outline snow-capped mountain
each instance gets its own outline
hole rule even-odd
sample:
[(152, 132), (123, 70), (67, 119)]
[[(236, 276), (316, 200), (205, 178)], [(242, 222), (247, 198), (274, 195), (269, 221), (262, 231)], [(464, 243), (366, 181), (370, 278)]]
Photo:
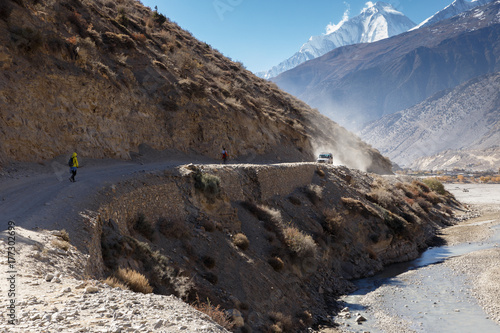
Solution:
[(452, 17), (469, 10), (475, 8), (475, 7), (484, 5), (495, 0), (473, 0), (469, 1), (463, 0), (454, 0), (451, 4), (427, 19), (410, 30), (413, 30), (436, 23), (439, 21)]
[(416, 24), (403, 14), (392, 7), (392, 5), (382, 2), (373, 3), (368, 1), (359, 15), (350, 19), (344, 18), (342, 22), (335, 26), (329, 26), (326, 34), (311, 37), (301, 48), (298, 52), (288, 59), (266, 72), (257, 73), (258, 76), (268, 79), (276, 76), (283, 72), (291, 69), (306, 61), (319, 57), (341, 46), (350, 45), (360, 43), (370, 43), (396, 35), (409, 30)]

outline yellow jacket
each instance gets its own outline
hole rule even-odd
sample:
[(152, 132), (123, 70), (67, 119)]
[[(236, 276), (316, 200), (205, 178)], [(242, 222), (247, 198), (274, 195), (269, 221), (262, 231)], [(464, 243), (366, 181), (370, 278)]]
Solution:
[(78, 168), (79, 166), (77, 158), (77, 153), (73, 153), (71, 157), (73, 162), (73, 167), (74, 167)]

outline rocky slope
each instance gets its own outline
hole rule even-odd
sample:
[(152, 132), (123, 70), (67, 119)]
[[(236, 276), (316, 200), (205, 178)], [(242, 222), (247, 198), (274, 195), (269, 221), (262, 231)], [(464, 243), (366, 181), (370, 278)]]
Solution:
[(399, 111), (417, 104), (440, 91), (454, 87), (476, 77), (499, 70), (499, 60), (500, 1), (495, 1), (431, 26), (426, 26), (416, 30), (374, 43), (353, 45), (339, 48), (282, 74), (273, 80), (283, 89), (316, 107), (322, 112), (349, 129), (361, 129), (366, 122), (375, 120), (384, 115)]
[[(273, 85), (256, 77), (240, 64), (230, 61), (208, 45), (200, 42), (159, 13), (150, 10), (136, 1), (68, 0), (59, 1), (39, 0), (14, 1), (7, 0), (0, 3), (0, 153), (0, 165), (15, 161), (41, 161), (74, 151), (85, 157), (101, 158), (106, 157), (127, 159), (142, 143), (158, 150), (170, 149), (217, 158), (222, 145), (226, 147), (233, 158), (250, 159), (264, 155), (273, 160), (312, 160), (318, 140), (334, 148), (340, 141), (351, 144), (341, 149), (355, 151), (369, 161), (365, 170), (390, 172), (389, 162), (358, 138), (344, 131), (345, 138), (330, 135), (342, 130), (337, 125), (296, 99), (282, 92)], [(341, 162), (350, 166), (356, 158), (347, 158)]]
[(365, 127), (360, 134), (363, 139), (372, 144), (392, 160), (402, 166), (426, 169), (453, 169), (454, 167), (479, 170), (497, 170), (500, 166), (500, 161), (498, 153), (500, 138), (500, 73), (495, 73), (471, 80), (451, 90), (441, 92), (413, 107), (381, 118)]
[(345, 168), (305, 163), (262, 166), (251, 165), (205, 166), (187, 165), (174, 170), (153, 173), (106, 188), (98, 201), (101, 205), (93, 238), (93, 275), (103, 277), (115, 274), (119, 268), (130, 267), (148, 277), (155, 293), (173, 294), (190, 302), (197, 296), (220, 306), (233, 316), (236, 331), (263, 331), (280, 329), (284, 331), (302, 331), (310, 325), (327, 324), (337, 296), (351, 289), (350, 279), (373, 274), (389, 263), (409, 260), (418, 256), (419, 251), (431, 244), (435, 231), (451, 222), (449, 206), (455, 204), (451, 198), (433, 192), (420, 182), (407, 183), (404, 179), (375, 177)]

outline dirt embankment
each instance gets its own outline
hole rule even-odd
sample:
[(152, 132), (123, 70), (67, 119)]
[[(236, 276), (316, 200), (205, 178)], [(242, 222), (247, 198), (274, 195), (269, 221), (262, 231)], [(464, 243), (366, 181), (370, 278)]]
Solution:
[(421, 182), (408, 183), (394, 177), (384, 178), (340, 167), (303, 163), (260, 166), (255, 165), (199, 166), (191, 165), (146, 175), (108, 187), (100, 197), (101, 204), (93, 246), (93, 273), (97, 276), (113, 275), (119, 268), (131, 268), (142, 273), (148, 278), (156, 293), (173, 294), (192, 302), (197, 295), (230, 311), (241, 329), (266, 329), (299, 330), (314, 324), (328, 323), (338, 295), (353, 288), (348, 280), (373, 274), (387, 264), (415, 258), (433, 239), (434, 231), (451, 221), (449, 205), (457, 204), (450, 197), (438, 194)]

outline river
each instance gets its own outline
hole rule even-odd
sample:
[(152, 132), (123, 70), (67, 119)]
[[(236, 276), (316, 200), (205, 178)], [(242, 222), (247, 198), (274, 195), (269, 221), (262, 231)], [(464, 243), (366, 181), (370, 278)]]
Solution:
[[(460, 201), (481, 212), (481, 216), (464, 222), (458, 226), (450, 228), (450, 232), (444, 236), (452, 245), (427, 249), (421, 257), (411, 262), (389, 266), (386, 270), (376, 276), (356, 281), (357, 291), (341, 299), (349, 309), (349, 315), (340, 315), (334, 318), (341, 332), (369, 332), (373, 333), (412, 332), (467, 332), (495, 333), (500, 332), (498, 321), (494, 321), (485, 311), (478, 300), (480, 296), (470, 277), (482, 272), (462, 272), (453, 265), (446, 265), (447, 261), (474, 253), (480, 255), (490, 249), (498, 249), (500, 242), (500, 185), (476, 184), (452, 184), (445, 187)], [(367, 320), (359, 323), (355, 319), (362, 315)], [(495, 299), (500, 299), (500, 295), (496, 295)], [(493, 262), (497, 267), (500, 262)]]

